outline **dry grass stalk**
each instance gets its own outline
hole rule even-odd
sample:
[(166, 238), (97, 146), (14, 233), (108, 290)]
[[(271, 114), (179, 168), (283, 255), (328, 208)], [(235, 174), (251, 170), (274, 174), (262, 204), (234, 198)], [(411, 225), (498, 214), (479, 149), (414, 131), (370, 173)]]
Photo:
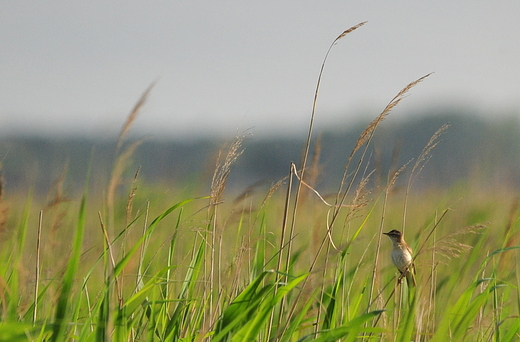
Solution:
[[(113, 208), (114, 204), (116, 191), (122, 181), (122, 176), (129, 161), (131, 157), (137, 148), (142, 142), (142, 139), (134, 142), (123, 151), (118, 157), (113, 168), (107, 191), (107, 205), (109, 209)], [(112, 223), (109, 228), (110, 230), (114, 229)]]
[(289, 177), (290, 176), (285, 176), (285, 177), (276, 182), (275, 184), (270, 187), (260, 207), (261, 208), (265, 207), (268, 201), (277, 190), (286, 182)]
[(117, 141), (115, 154), (116, 156), (107, 190), (106, 201), (109, 216), (108, 217), (108, 227), (109, 237), (113, 237), (114, 233), (114, 216), (115, 194), (117, 189), (121, 182), (121, 178), (124, 172), (127, 163), (134, 151), (142, 142), (141, 140), (133, 143), (129, 146), (121, 153), (120, 153), (125, 137), (147, 99), (149, 94), (155, 83), (152, 83), (145, 91), (137, 102), (128, 116), (122, 128)]
[(360, 136), (352, 152), (352, 155), (356, 153), (359, 148), (369, 141), (378, 125), (386, 118), (393, 108), (397, 106), (405, 97), (410, 90), (419, 83), (431, 75), (430, 73), (410, 83), (405, 87), (391, 100), (380, 114), (380, 115), (373, 120), (363, 132)]
[(68, 172), (69, 167), (67, 162), (64, 166), (60, 175), (58, 179), (54, 183), (52, 188), (53, 190), (53, 195), (51, 199), (47, 203), (46, 207), (51, 208), (56, 206), (64, 202), (70, 201), (71, 200), (64, 195), (64, 185), (66, 176)]
[[(306, 145), (301, 167), (300, 180), (305, 179), (304, 174), (306, 168), (312, 137), (319, 90), (325, 65), (331, 50), (334, 45), (341, 39), (366, 23), (365, 21), (351, 27), (340, 34), (332, 43), (329, 47), (326, 53), (321, 66), (315, 91), (312, 110), (311, 114)], [(303, 183), (300, 181), (298, 185), (294, 202), (293, 217), (291, 224), (291, 231), (295, 230), (294, 229), (300, 195)], [(291, 309), (291, 315), (293, 314), (295, 307), (294, 305)], [(314, 268), (315, 262), (311, 266), (311, 270)], [(321, 246), (317, 254), (319, 255), (321, 251)], [(306, 282), (305, 280), (303, 286), (305, 286)], [(317, 262), (317, 255), (315, 260)], [(283, 328), (286, 329), (287, 325)], [(335, 211), (339, 213), (339, 210)]]
[(39, 214), (39, 218), (37, 235), (36, 248), (36, 255), (35, 278), (34, 299), (33, 320), (33, 324), (35, 324), (37, 320), (38, 302), (39, 288), (41, 269), (40, 271), (41, 253), (41, 235), (43, 220), (43, 210), (41, 210)]
[(402, 229), (403, 234), (406, 230), (407, 215), (408, 201), (408, 197), (412, 186), (414, 181), (421, 172), (431, 157), (431, 152), (440, 142), (439, 137), (449, 128), (449, 124), (444, 124), (434, 133), (426, 145), (423, 149), (412, 169), (406, 188), (404, 203)]
[(140, 252), (137, 270), (136, 281), (135, 294), (144, 287), (144, 281), (143, 268), (145, 253), (148, 244), (148, 240), (146, 237), (146, 233), (148, 225), (148, 221), (150, 212), (150, 201), (147, 201), (147, 204), (144, 218), (142, 234), (145, 238), (144, 243), (140, 247)]
[(221, 202), (224, 189), (231, 170), (231, 167), (238, 158), (243, 152), (242, 145), (245, 135), (240, 135), (235, 137), (235, 139), (230, 146), (225, 158), (221, 164), (221, 157), (222, 155), (221, 150), (218, 155), (215, 170), (213, 176), (211, 185), (210, 202), (211, 205), (215, 205)]
[[(293, 180), (293, 175), (297, 175), (296, 165), (291, 161), (288, 178), (288, 183), (284, 206), (284, 210), (280, 235), (280, 243), (278, 253), (277, 270), (283, 274), (285, 274), (280, 281), (286, 283), (288, 279), (287, 273), (289, 270), (289, 264), (291, 256), (292, 241), (294, 234), (294, 228), (295, 216), (292, 217), (292, 224), (289, 233), (289, 237), (286, 237), (287, 226), (289, 218), (289, 209), (291, 201), (292, 186)], [(285, 297), (281, 302), (279, 308), (279, 312), (277, 334), (279, 329), (282, 325), (282, 313), (286, 305)], [(271, 329), (274, 321), (274, 311), (270, 318), (269, 329)], [(286, 261), (284, 270), (282, 267), (283, 256), (284, 250), (286, 253)], [(299, 183), (298, 192), (300, 191), (301, 183)], [(293, 215), (296, 213), (296, 208), (294, 208)], [(295, 207), (297, 204), (297, 198), (296, 200)], [(277, 291), (275, 288), (275, 295)]]
[(128, 225), (132, 220), (133, 204), (133, 199), (134, 199), (137, 188), (137, 187), (136, 183), (140, 172), (141, 167), (138, 167), (138, 168), (134, 176), (132, 183), (132, 187), (129, 193), (127, 201), (126, 210), (126, 223), (127, 227)]
[(249, 186), (245, 189), (238, 195), (237, 195), (233, 201), (234, 202), (232, 203), (237, 205), (244, 201), (248, 198), (252, 196), (253, 196), (257, 189), (261, 187), (264, 183), (264, 179), (256, 182)]
[(412, 161), (414, 159), (410, 160), (400, 168), (394, 172), (390, 181), (388, 185), (388, 190), (395, 185), (396, 182), (399, 176), (407, 167)]
[[(303, 180), (306, 166), (311, 143), (315, 116), (319, 91), (324, 68), (329, 55), (332, 48), (337, 42), (348, 34), (352, 32), (366, 23), (365, 21), (351, 27), (340, 34), (332, 43), (329, 47), (326, 53), (320, 69), (316, 88), (313, 103), (313, 104), (306, 145), (301, 167), (302, 171), (300, 176)], [(298, 187), (298, 194), (300, 190)]]
[[(327, 206), (333, 208), (338, 206), (333, 204), (328, 203), (320, 193), (314, 188), (306, 182), (300, 178), (299, 174), (294, 163), (292, 163), (291, 166), (292, 170), (298, 181), (312, 192)], [(351, 207), (351, 205), (341, 205), (344, 207)]]
[(4, 196), (5, 180), (2, 174), (0, 172), (0, 234), (2, 234), (6, 231), (7, 225), (8, 213), (9, 209), (7, 205), (4, 201), (3, 194)]
[[(369, 306), (366, 310), (370, 310), (370, 306), (377, 301), (379, 301), (380, 306), (382, 298), (378, 299), (383, 290), (380, 290), (373, 301), (372, 299), (376, 290), (376, 288), (380, 286), (379, 277), (379, 262), (381, 247), (381, 242), (382, 238), (383, 228), (385, 224), (385, 220), (387, 207), (389, 194), (391, 186), (390, 184), (394, 184), (400, 172), (396, 171), (392, 177), (384, 193), (384, 199), (383, 201), (381, 217), (379, 225), (379, 230), (377, 236), (377, 241), (376, 245), (373, 265), (372, 270), (372, 275), (370, 284), (369, 297)], [(386, 307), (390, 299), (396, 291), (395, 286), (391, 295), (386, 302), (382, 308)], [(373, 326), (376, 326), (380, 318), (381, 317), (377, 317), (374, 321)]]
[(433, 149), (441, 142), (439, 139), (441, 135), (445, 133), (450, 126), (449, 124), (444, 124), (434, 133), (422, 151), (417, 160), (412, 170), (412, 174), (416, 176), (420, 173), (431, 156), (430, 154)]
[(342, 39), (343, 37), (352, 32), (358, 28), (362, 26), (368, 22), (366, 21), (360, 23), (356, 25), (355, 25), (350, 28), (346, 30), (337, 37), (333, 43), (334, 44), (336, 44), (338, 40)]
[(63, 167), (59, 177), (53, 184), (47, 195), (46, 200), (47, 202), (44, 209), (46, 213), (48, 230), (47, 243), (44, 245), (43, 252), (45, 256), (44, 259), (51, 256), (57, 257), (61, 254), (59, 250), (61, 246), (62, 239), (58, 237), (60, 227), (62, 227), (64, 219), (67, 215), (67, 209), (62, 206), (71, 200), (65, 195), (64, 185), (69, 166), (68, 161)]
[(367, 206), (370, 201), (367, 197), (370, 195), (371, 191), (367, 189), (367, 185), (375, 171), (374, 169), (367, 175), (362, 178), (357, 187), (350, 205), (348, 205), (351, 209), (347, 214), (345, 218), (345, 224), (355, 218), (356, 214), (361, 209)]
[[(113, 271), (115, 270), (116, 264), (114, 254), (113, 245), (108, 234), (107, 230), (102, 217), (101, 212), (98, 212), (98, 216), (100, 223), (100, 225), (105, 241), (109, 254), (109, 259), (111, 263), (112, 271), (106, 277), (110, 278), (114, 276)], [(122, 288), (120, 284), (117, 276), (114, 277), (115, 282), (119, 307), (122, 308), (123, 302)]]
[[(321, 167), (319, 163), (322, 148), (321, 141), (321, 136), (318, 136), (315, 142), (314, 147), (311, 163), (308, 169), (307, 173), (306, 182), (308, 186), (315, 187), (318, 179), (321, 172)], [(309, 193), (305, 191), (301, 195), (301, 201), (304, 202), (307, 198)]]
[[(305, 146), (305, 151), (302, 159), (301, 172), (299, 175), (299, 179), (301, 180), (305, 179), (304, 175), (307, 163), (311, 143), (318, 97), (324, 68), (332, 47), (341, 39), (358, 28), (364, 25), (367, 22), (362, 22), (356, 25), (355, 25), (344, 31), (332, 42), (327, 51), (321, 65), (314, 96), (312, 109), (308, 132), (307, 139)], [(296, 194), (294, 201), (294, 206), (292, 215), (291, 230), (292, 232), (294, 230), (300, 194), (303, 184), (300, 180), (298, 184)], [(292, 316), (296, 307), (294, 304), (290, 311), (290, 316)], [(314, 267), (317, 257), (311, 266), (311, 271)], [(288, 322), (284, 327), (283, 332), (288, 328)], [(305, 280), (301, 287), (305, 287), (307, 281)]]
[(442, 237), (436, 241), (434, 246), (427, 248), (422, 251), (418, 252), (416, 256), (423, 252), (434, 252), (448, 259), (460, 257), (461, 254), (471, 249), (472, 246), (458, 242), (455, 238), (462, 235), (473, 234), (480, 234), (484, 228), (488, 228), (483, 224), (477, 224), (462, 228), (454, 232), (449, 234)]
[(210, 325), (215, 321), (217, 310), (214, 311), (214, 289), (220, 289), (222, 281), (221, 278), (222, 239), (221, 234), (217, 230), (217, 205), (222, 202), (223, 195), (229, 175), (231, 171), (231, 167), (243, 152), (242, 143), (245, 138), (244, 134), (236, 136), (233, 142), (230, 146), (226, 155), (223, 161), (221, 161), (222, 155), (222, 151), (219, 152), (211, 184), (208, 212), (208, 219), (211, 220), (212, 233), (211, 244), (211, 255), (209, 275), (206, 275), (210, 282), (209, 289), (209, 303), (208, 316), (210, 320)]
[[(421, 254), (425, 248), (426, 244), (428, 241), (432, 236), (441, 222), (447, 214), (447, 213), (452, 210), (448, 208), (444, 210), (440, 216), (435, 222), (432, 228), (420, 246), (415, 252), (415, 254), (412, 263), (417, 257), (417, 256)], [(435, 243), (437, 243), (436, 240)]]
[[(124, 236), (121, 242), (121, 254), (124, 256), (126, 253), (126, 245), (125, 240), (126, 241), (130, 232), (130, 225), (132, 221), (133, 203), (133, 199), (134, 199), (137, 188), (136, 184), (138, 176), (140, 171), (140, 167), (139, 166), (133, 178), (131, 188), (127, 198), (126, 209), (126, 214), (125, 231)], [(123, 271), (121, 278), (121, 287), (124, 287), (123, 280), (124, 282), (126, 267)]]
[[(358, 173), (368, 148), (369, 143), (372, 139), (375, 131), (378, 126), (398, 103), (403, 100), (407, 93), (415, 86), (431, 75), (430, 73), (410, 83), (401, 90), (387, 105), (384, 109), (367, 127), (362, 133), (358, 139), (355, 146), (350, 155), (347, 161), (336, 199), (336, 204), (342, 204), (345, 200), (348, 193), (354, 181), (355, 177)], [(355, 171), (352, 173), (351, 180), (344, 191), (343, 189), (348, 176), (348, 170), (355, 154), (365, 144), (365, 149), (359, 161)], [(337, 216), (340, 212), (336, 212), (333, 216)]]
[(116, 150), (120, 149), (124, 141), (124, 139), (130, 128), (133, 123), (137, 117), (141, 109), (144, 105), (151, 91), (155, 84), (156, 83), (152, 83), (145, 91), (141, 96), (137, 103), (135, 105), (130, 113), (127, 117), (127, 119), (122, 127), (117, 141), (117, 145)]

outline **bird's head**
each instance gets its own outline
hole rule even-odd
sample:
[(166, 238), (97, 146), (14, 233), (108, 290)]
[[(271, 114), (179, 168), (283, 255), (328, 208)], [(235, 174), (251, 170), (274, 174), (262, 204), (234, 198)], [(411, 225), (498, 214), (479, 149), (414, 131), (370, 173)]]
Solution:
[(392, 230), (386, 233), (383, 233), (383, 234), (388, 236), (392, 241), (400, 242), (403, 238), (403, 233), (398, 230)]

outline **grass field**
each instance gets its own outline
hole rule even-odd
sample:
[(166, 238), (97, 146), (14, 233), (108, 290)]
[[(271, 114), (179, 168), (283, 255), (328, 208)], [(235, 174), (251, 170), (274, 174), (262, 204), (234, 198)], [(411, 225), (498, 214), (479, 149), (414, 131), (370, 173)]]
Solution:
[[(379, 124), (422, 78), (405, 86), (364, 131), (353, 150), (345, 153), (345, 177), (337, 180), (338, 191), (324, 195), (315, 187), (319, 178), (328, 176), (316, 161), (317, 150), (312, 153), (312, 119), (301, 165), (289, 167), (287, 177), (269, 188), (251, 188), (238, 195), (225, 191), (233, 165), (243, 152), (241, 135), (228, 145), (217, 160), (211, 188), (143, 185), (137, 172), (128, 168), (128, 160), (138, 143), (125, 142), (126, 135), (149, 90), (138, 103), (122, 130), (111, 177), (105, 189), (91, 189), (92, 180), (85, 180), (85, 191), (77, 198), (66, 198), (61, 179), (47, 199), (28, 193), (3, 195), (0, 205), (1, 248), (0, 253), (0, 341), (442, 341), (517, 341), (520, 336), (520, 274), (518, 265), (520, 232), (518, 194), (509, 185), (493, 186), (476, 177), (447, 188), (421, 188), (416, 182), (441, 138), (447, 127), (440, 127), (420, 155), (405, 165), (395, 165), (390, 173), (379, 177), (369, 147)], [(413, 290), (398, 282), (397, 272), (390, 259), (390, 241), (382, 233), (393, 229), (402, 230), (414, 251), (418, 285)], [(343, 32), (330, 47), (336, 42), (361, 25)]]

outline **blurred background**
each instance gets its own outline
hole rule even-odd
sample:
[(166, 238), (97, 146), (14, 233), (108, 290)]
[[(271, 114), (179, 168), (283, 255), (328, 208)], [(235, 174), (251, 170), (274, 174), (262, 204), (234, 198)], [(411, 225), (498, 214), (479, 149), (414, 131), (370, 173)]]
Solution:
[(223, 143), (246, 131), (245, 150), (234, 172), (236, 185), (247, 186), (260, 181), (272, 182), (286, 175), (291, 161), (298, 162), (308, 126), (319, 71), (329, 45), (343, 31), (364, 20), (368, 23), (339, 41), (331, 51), (323, 74), (316, 114), (316, 137), (320, 137), (323, 187), (333, 187), (349, 154), (361, 131), (405, 85), (431, 72), (435, 73), (414, 89), (383, 123), (374, 140), (374, 152), (388, 168), (417, 157), (435, 131), (446, 122), (451, 124), (421, 177), (426, 184), (450, 185), (472, 177), (490, 185), (495, 183), (520, 184), (520, 138), (518, 120), (520, 113), (520, 31), (518, 27), (520, 4), (515, 1), (482, 2), (468, 1), (437, 1), (433, 3), (406, 1), (387, 3), (372, 1), (276, 1), (248, 2), (233, 0), (226, 1), (116, 2), (80, 1), (2, 2), (0, 14), (0, 157), (8, 189), (32, 184), (43, 192), (66, 170), (71, 184), (82, 184), (90, 161), (96, 170), (111, 169), (115, 151), (115, 140), (134, 104), (151, 84), (155, 84), (131, 131), (132, 139), (145, 139), (134, 155), (132, 173), (141, 165), (141, 176), (149, 182), (184, 182), (211, 177), (215, 154)]

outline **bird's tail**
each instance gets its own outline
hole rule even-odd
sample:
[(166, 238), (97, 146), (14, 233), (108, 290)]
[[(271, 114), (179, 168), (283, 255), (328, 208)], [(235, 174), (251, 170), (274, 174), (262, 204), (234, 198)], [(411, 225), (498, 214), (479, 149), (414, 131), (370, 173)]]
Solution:
[(414, 287), (416, 286), (416, 282), (415, 275), (414, 276), (413, 272), (407, 272), (406, 277), (407, 283), (409, 288), (410, 287)]
[(409, 267), (409, 268), (406, 273), (406, 276), (407, 284), (409, 288), (417, 286), (416, 285), (415, 272), (415, 268), (413, 264)]

